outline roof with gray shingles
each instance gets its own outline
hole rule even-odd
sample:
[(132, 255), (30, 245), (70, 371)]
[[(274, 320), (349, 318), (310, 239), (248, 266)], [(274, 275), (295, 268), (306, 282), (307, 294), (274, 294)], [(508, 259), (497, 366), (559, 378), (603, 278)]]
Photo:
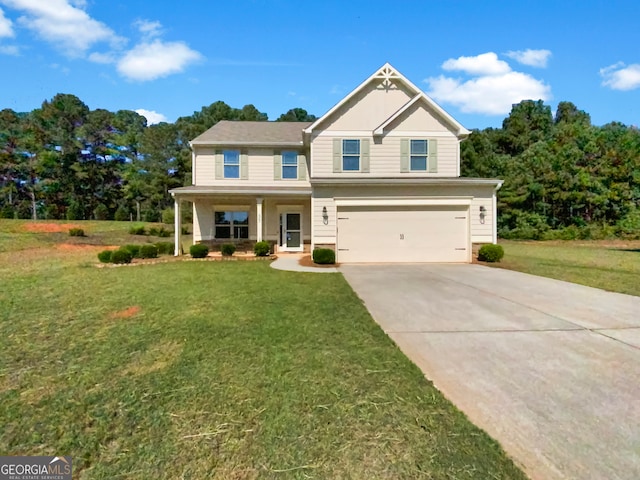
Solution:
[(255, 121), (232, 121), (222, 120), (190, 142), (194, 145), (303, 145), (303, 130), (313, 122), (277, 122)]

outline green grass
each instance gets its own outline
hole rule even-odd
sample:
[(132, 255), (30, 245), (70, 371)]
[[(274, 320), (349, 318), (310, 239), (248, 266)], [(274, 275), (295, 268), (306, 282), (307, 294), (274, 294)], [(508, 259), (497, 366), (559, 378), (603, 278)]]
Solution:
[(640, 296), (640, 241), (554, 241), (544, 242), (522, 241), (500, 241), (505, 250), (505, 256), (501, 263), (491, 265), (562, 280), (617, 292)]
[[(0, 451), (4, 454), (72, 454), (75, 478), (192, 479), (316, 478), (321, 479), (522, 479), (526, 478), (493, 440), (473, 425), (434, 388), (381, 331), (340, 274), (306, 274), (276, 271), (265, 262), (212, 262), (190, 261), (116, 268), (96, 268), (96, 249), (62, 250), (54, 246), (14, 251), (5, 239), (6, 252), (0, 254), (0, 274), (4, 280), (0, 295), (0, 336), (3, 340), (0, 358)], [(104, 222), (104, 230), (83, 226), (95, 243), (111, 244), (128, 226)], [(0, 222), (2, 233), (14, 227), (14, 241), (21, 244), (21, 227)]]

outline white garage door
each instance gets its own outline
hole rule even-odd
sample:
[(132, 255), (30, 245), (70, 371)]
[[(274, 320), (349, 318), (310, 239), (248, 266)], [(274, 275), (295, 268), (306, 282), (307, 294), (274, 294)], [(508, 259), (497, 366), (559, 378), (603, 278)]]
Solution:
[(337, 261), (342, 263), (371, 262), (470, 262), (470, 239), (468, 229), (469, 206), (439, 206), (430, 207), (421, 206), (365, 207), (341, 206), (338, 210), (337, 252)]

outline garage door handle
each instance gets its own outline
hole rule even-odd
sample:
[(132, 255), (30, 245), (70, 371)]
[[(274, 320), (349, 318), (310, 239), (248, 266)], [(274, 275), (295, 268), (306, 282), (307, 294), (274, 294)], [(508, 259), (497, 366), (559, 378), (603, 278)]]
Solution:
[(455, 219), (466, 219), (466, 217), (455, 217)]
[(342, 248), (338, 248), (338, 251), (349, 251), (349, 249)]
[(455, 250), (463, 251), (467, 249), (465, 248), (455, 248)]

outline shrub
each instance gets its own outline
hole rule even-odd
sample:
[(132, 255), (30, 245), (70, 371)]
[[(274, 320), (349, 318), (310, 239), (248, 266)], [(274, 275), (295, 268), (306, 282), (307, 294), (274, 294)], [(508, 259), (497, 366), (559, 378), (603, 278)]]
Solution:
[(108, 220), (109, 216), (109, 209), (105, 205), (101, 203), (94, 209), (93, 214), (95, 219), (98, 220)]
[(174, 243), (172, 242), (158, 242), (154, 244), (157, 247), (159, 256), (160, 255), (166, 255), (164, 254), (170, 255), (174, 253)]
[(123, 247), (119, 249), (112, 252), (111, 258), (111, 262), (115, 264), (127, 264), (131, 263), (133, 257), (130, 251)]
[(145, 244), (140, 247), (139, 254), (140, 258), (157, 258), (158, 256), (158, 249), (155, 245), (151, 244)]
[(257, 256), (268, 256), (270, 252), (271, 248), (269, 242), (265, 241), (259, 241), (261, 242), (257, 242), (254, 246), (254, 254)]
[(146, 222), (156, 222), (160, 221), (160, 214), (158, 211), (154, 210), (146, 210), (143, 215), (143, 220)]
[(170, 236), (171, 232), (167, 230), (162, 226), (160, 227), (151, 227), (148, 232), (150, 236), (164, 237), (165, 238)]
[(119, 221), (128, 221), (130, 218), (128, 209), (124, 206), (120, 205), (117, 209), (114, 215), (114, 220)]
[(130, 244), (122, 247), (121, 248), (128, 250), (131, 254), (133, 259), (134, 258), (140, 258), (140, 251), (141, 245), (134, 244)]
[(161, 217), (162, 219), (162, 223), (170, 225), (174, 223), (175, 217), (174, 209), (172, 208), (167, 208), (163, 210), (162, 209)]
[(222, 244), (221, 247), (221, 252), (223, 256), (232, 256), (235, 252), (237, 247), (233, 244), (227, 243), (229, 244)]
[(204, 258), (208, 255), (209, 251), (208, 247), (206, 245), (200, 244), (195, 244), (190, 247), (190, 253), (193, 258)]
[(113, 251), (109, 250), (105, 250), (99, 253), (98, 254), (98, 258), (101, 263), (110, 263), (111, 261)]
[(0, 218), (7, 219), (11, 219), (15, 218), (15, 212), (12, 206), (8, 205), (4, 205), (0, 211)]
[(335, 264), (335, 251), (331, 249), (323, 248), (318, 248), (313, 251), (313, 259), (314, 263), (321, 264)]
[(478, 255), (478, 260), (486, 262), (499, 262), (504, 256), (504, 251), (502, 245), (492, 244), (484, 244), (480, 249)]
[(84, 230), (80, 228), (73, 228), (69, 229), (69, 236), (80, 237), (84, 237), (85, 235)]
[(147, 234), (146, 230), (144, 226), (132, 226), (129, 230), (129, 234), (136, 235), (145, 235)]
[(66, 213), (66, 220), (82, 220), (84, 216), (83, 208), (78, 202), (72, 201), (68, 207)]

